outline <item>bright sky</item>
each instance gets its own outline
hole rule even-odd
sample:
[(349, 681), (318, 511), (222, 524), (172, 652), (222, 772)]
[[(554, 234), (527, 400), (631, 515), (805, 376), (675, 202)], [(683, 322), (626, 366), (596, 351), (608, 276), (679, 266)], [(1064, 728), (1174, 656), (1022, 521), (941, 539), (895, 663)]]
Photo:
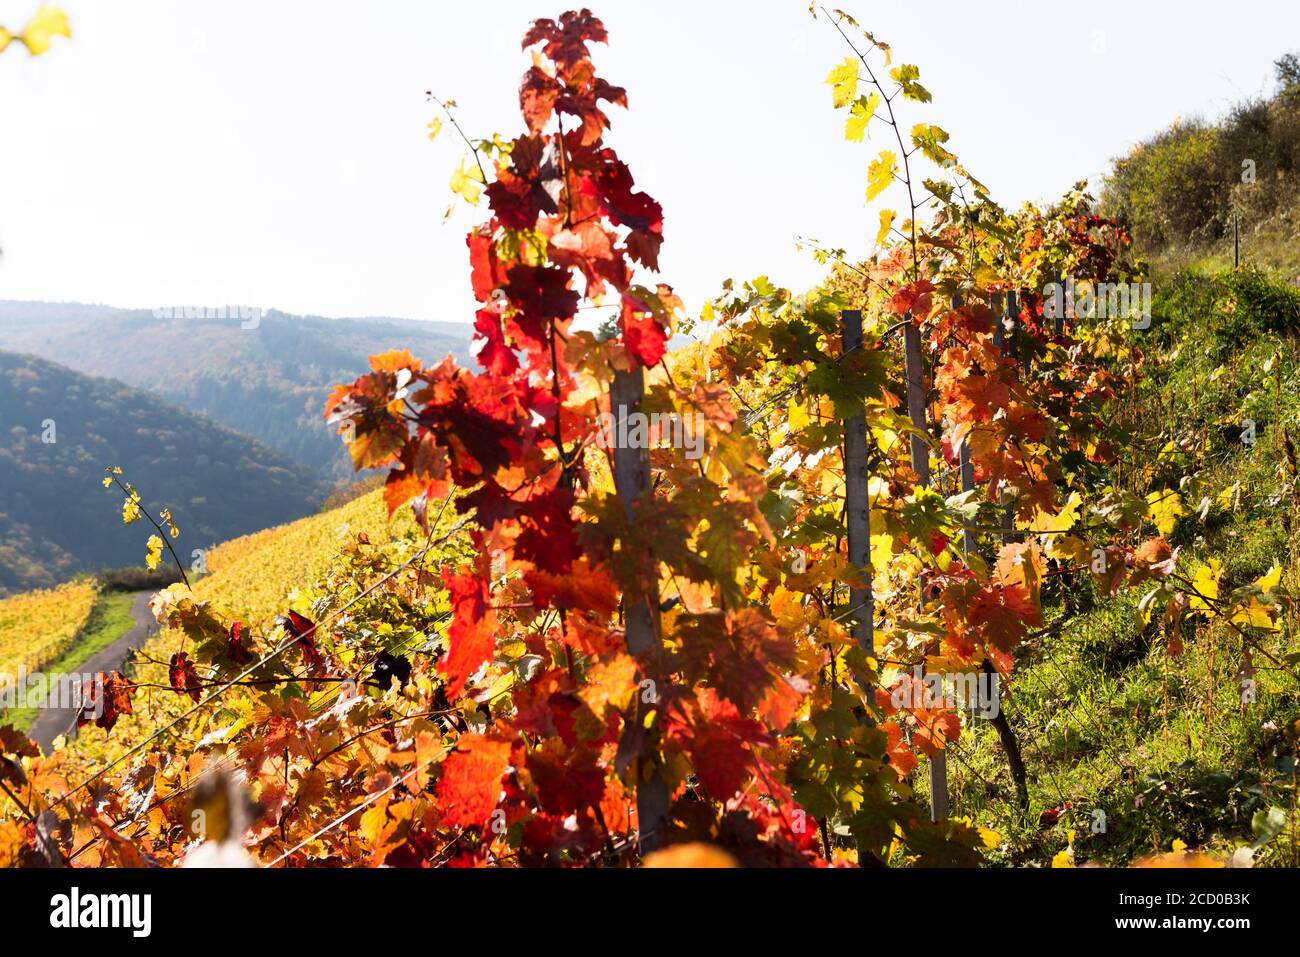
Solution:
[[(476, 3), (227, 0), (205, 3), (170, 0), (62, 0), (74, 37), (37, 59), (16, 45), (0, 56), (0, 249), (0, 298), (96, 302), (125, 306), (243, 304), (330, 316), (384, 315), (452, 321), (472, 320), (464, 234), (483, 212), (462, 211), (444, 225), (448, 177), (463, 153), (447, 132), (430, 144), (425, 125), (436, 114), (424, 91), (455, 98), (470, 135), (520, 132), (516, 85), (528, 62), (518, 42), (531, 17), (558, 15), (562, 7), (512, 0)], [(886, 138), (849, 145), (822, 79), (847, 51), (827, 20), (813, 21), (803, 0), (592, 0), (612, 39), (596, 53), (599, 72), (628, 89), (631, 112), (613, 109), (609, 141), (666, 211), (663, 275), (695, 310), (727, 278), (760, 275), (797, 289), (813, 285), (822, 270), (793, 241), (800, 234), (861, 254), (869, 252), (878, 211), (864, 203), (865, 167)], [(839, 2), (894, 48), (896, 61), (916, 63), (935, 102), (904, 105), (907, 126), (924, 119), (950, 131), (949, 146), (1005, 205), (1057, 196), (1079, 178), (1100, 176), (1110, 158), (1179, 116), (1217, 115), (1238, 98), (1271, 90), (1272, 60), (1300, 44), (1300, 2), (1117, 2)], [(19, 30), (39, 0), (0, 0), (0, 25)]]

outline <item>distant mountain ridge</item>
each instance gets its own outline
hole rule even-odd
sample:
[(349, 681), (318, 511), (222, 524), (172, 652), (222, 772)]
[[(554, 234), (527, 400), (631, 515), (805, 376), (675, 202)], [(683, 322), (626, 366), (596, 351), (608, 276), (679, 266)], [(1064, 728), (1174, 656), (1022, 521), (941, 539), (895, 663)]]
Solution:
[(0, 349), (35, 355), (90, 375), (112, 378), (156, 394), (264, 442), (272, 448), (336, 480), (351, 476), (350, 462), (338, 437), (325, 425), (320, 409), (336, 382), (350, 381), (366, 370), (369, 354), (405, 347), (424, 362), (437, 362), (450, 353), (468, 363), (471, 325), (388, 318), (332, 319), (267, 311), (254, 323), (234, 318), (187, 318), (170, 303), (155, 311), (73, 303), (0, 301)]
[(193, 550), (313, 513), (330, 489), (319, 473), (255, 440), (154, 395), (108, 379), (87, 376), (37, 357), (0, 351), (0, 594), (58, 583), (79, 572), (113, 566), (142, 565), (149, 528), (141, 521), (124, 528), (121, 517), (122, 495), (102, 488), (103, 468), (120, 465), (153, 513), (170, 506), (183, 535), (175, 544), (187, 565)]

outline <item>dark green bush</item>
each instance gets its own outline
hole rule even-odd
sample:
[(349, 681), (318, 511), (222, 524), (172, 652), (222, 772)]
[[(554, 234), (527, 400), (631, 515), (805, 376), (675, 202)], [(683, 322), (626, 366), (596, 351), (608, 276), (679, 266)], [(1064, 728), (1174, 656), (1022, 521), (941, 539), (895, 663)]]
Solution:
[(99, 572), (96, 576), (106, 591), (126, 591), (159, 590), (182, 580), (179, 572), (174, 565), (163, 563), (154, 572), (142, 567), (127, 567), (110, 569)]
[(1291, 286), (1256, 268), (1244, 268), (1222, 274), (1220, 280), (1226, 294), (1220, 300), (1224, 309), (1231, 309), (1241, 314), (1253, 329), (1282, 333), (1300, 331), (1300, 289)]
[(1207, 335), (1214, 354), (1220, 357), (1249, 344), (1261, 334), (1300, 332), (1300, 291), (1267, 271), (1252, 266), (1235, 270), (1224, 270), (1210, 275), (1186, 270), (1156, 285), (1153, 304), (1154, 324), (1167, 337), (1184, 337), (1194, 326), (1201, 327)]

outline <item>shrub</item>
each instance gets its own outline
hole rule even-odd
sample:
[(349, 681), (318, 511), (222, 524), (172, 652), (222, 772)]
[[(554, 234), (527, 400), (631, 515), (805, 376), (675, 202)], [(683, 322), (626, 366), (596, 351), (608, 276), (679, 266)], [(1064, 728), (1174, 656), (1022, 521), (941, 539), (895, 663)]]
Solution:
[(106, 591), (125, 591), (158, 590), (180, 581), (182, 577), (174, 565), (163, 563), (156, 570), (150, 571), (142, 567), (124, 567), (101, 571), (97, 576)]

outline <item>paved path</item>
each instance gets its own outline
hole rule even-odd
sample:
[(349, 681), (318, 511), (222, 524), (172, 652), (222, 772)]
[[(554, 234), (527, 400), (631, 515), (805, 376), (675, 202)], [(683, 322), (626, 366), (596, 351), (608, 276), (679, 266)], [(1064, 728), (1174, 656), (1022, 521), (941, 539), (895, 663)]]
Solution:
[[(94, 674), (102, 671), (107, 672), (119, 669), (133, 648), (142, 645), (149, 634), (157, 625), (148, 605), (152, 590), (134, 593), (131, 611), (135, 625), (114, 642), (76, 667), (75, 672), (83, 674)], [(75, 730), (76, 709), (51, 709), (41, 708), (28, 734), (46, 753), (50, 752), (54, 738), (62, 734), (68, 734)]]

